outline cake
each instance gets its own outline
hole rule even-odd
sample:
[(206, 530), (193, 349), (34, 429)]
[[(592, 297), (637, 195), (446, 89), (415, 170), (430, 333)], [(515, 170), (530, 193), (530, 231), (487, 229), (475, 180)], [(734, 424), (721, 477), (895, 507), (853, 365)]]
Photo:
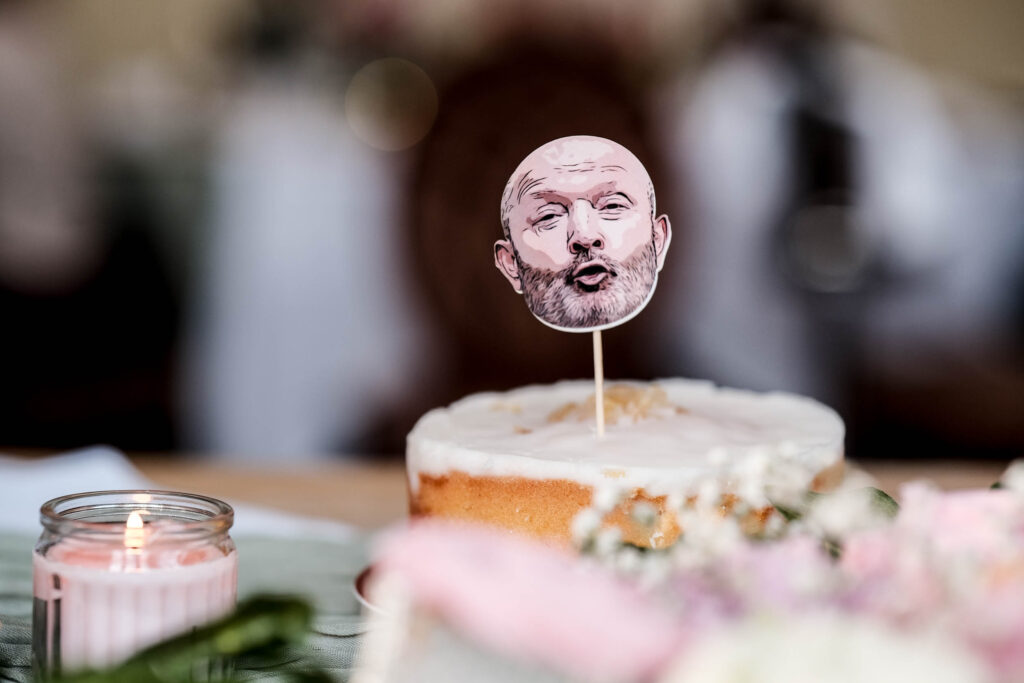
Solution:
[[(571, 542), (574, 517), (596, 503), (609, 509), (602, 523), (620, 528), (626, 541), (645, 548), (671, 546), (681, 532), (673, 510), (680, 492), (693, 492), (710, 480), (723, 488), (723, 506), (729, 505), (729, 487), (736, 469), (754, 460), (782, 458), (805, 473), (812, 489), (832, 488), (842, 478), (844, 423), (834, 411), (811, 399), (784, 393), (759, 393), (718, 387), (708, 382), (670, 378), (652, 383), (630, 382), (612, 384), (605, 389), (606, 434), (598, 438), (595, 427), (593, 381), (565, 381), (545, 386), (529, 386), (502, 393), (479, 393), (423, 415), (407, 438), (407, 461), (411, 515), (483, 522), (561, 543)], [(637, 524), (635, 514), (640, 508), (654, 516), (651, 523)]]
[(379, 608), (371, 614), (356, 683), (394, 683), (472, 680), (481, 683), (719, 683), (928, 681), (932, 683), (1020, 683), (1024, 678), (1024, 463), (1018, 460), (991, 488), (943, 492), (928, 482), (907, 482), (898, 491), (899, 502), (865, 483), (862, 472), (845, 478), (839, 488), (822, 495), (799, 497), (803, 502), (768, 534), (738, 535), (737, 508), (726, 514), (681, 513), (687, 530), (668, 551), (643, 551), (628, 545), (594, 547), (583, 555), (489, 527), (438, 519), (420, 520), (392, 530), (376, 543), (369, 600)]

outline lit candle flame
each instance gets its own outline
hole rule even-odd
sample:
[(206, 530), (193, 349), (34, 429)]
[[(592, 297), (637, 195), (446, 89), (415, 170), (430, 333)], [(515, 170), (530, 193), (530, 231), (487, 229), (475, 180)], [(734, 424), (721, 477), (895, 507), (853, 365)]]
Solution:
[(132, 511), (127, 519), (125, 531), (124, 542), (125, 547), (131, 550), (139, 550), (144, 542), (144, 524), (141, 515), (138, 511)]

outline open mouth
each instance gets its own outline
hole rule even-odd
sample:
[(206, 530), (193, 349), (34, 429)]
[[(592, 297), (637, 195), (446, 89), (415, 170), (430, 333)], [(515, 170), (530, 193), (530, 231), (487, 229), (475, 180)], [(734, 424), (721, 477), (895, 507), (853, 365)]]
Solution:
[(580, 265), (572, 272), (571, 281), (585, 289), (595, 288), (605, 281), (616, 274), (600, 261), (592, 261)]

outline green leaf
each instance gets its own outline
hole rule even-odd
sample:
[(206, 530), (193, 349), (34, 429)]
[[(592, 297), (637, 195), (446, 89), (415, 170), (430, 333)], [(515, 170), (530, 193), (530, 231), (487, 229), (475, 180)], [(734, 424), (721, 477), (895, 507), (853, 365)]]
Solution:
[(874, 508), (890, 519), (894, 518), (898, 515), (900, 508), (899, 503), (889, 495), (880, 489), (873, 487), (866, 487), (871, 495), (871, 503)]
[(806, 491), (803, 495), (803, 500), (799, 509), (792, 507), (772, 502), (773, 507), (780, 513), (787, 522), (791, 522), (801, 519), (810, 505), (824, 494), (812, 491)]
[(801, 511), (778, 504), (773, 504), (773, 506), (782, 516), (787, 522), (792, 522), (800, 519), (803, 515), (803, 511)]
[[(234, 612), (224, 618), (141, 651), (122, 663), (105, 671), (79, 673), (59, 678), (56, 683), (174, 683), (190, 681), (234, 681), (224, 660), (244, 654), (258, 654), (302, 641), (310, 629), (313, 612), (308, 603), (298, 598), (262, 595), (254, 597), (238, 605)], [(320, 672), (296, 673), (296, 681), (326, 681), (330, 679)]]

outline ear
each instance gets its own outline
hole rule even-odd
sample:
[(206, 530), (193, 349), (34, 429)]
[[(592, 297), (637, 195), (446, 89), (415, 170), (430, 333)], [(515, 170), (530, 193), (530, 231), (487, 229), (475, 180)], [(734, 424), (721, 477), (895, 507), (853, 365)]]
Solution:
[(507, 240), (499, 240), (494, 243), (495, 263), (496, 267), (508, 280), (516, 292), (521, 294), (522, 290), (520, 274), (511, 242)]
[(657, 268), (659, 272), (662, 269), (671, 240), (671, 225), (667, 215), (663, 214), (654, 220), (653, 229), (653, 236), (656, 252)]

